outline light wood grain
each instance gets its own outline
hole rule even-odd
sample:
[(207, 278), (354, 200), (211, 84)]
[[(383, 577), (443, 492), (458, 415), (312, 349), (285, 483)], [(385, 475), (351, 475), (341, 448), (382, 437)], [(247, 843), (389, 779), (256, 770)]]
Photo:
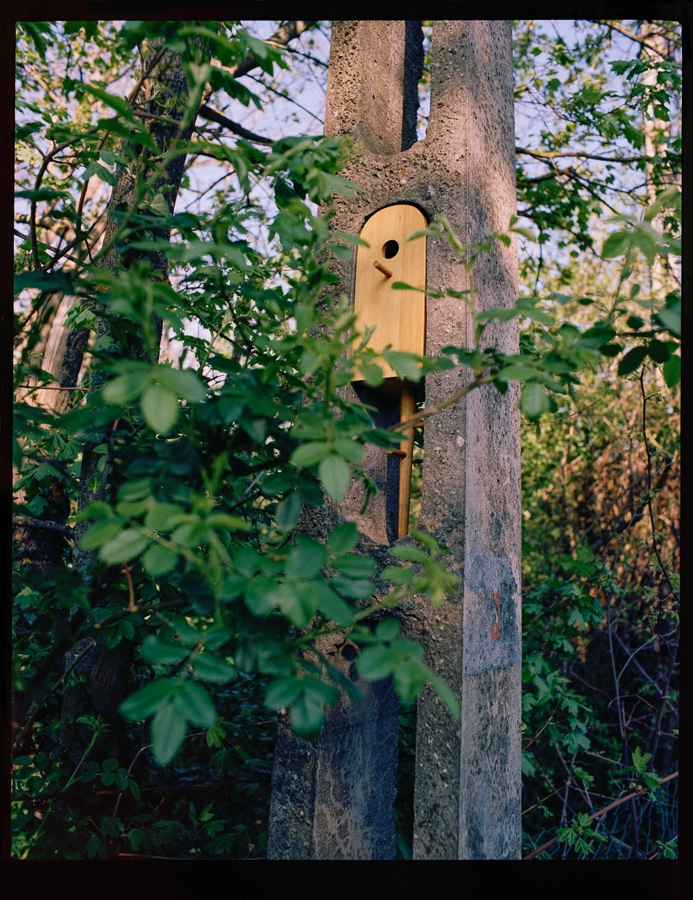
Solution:
[[(409, 204), (397, 204), (378, 211), (366, 222), (359, 237), (369, 244), (368, 248), (361, 246), (357, 248), (354, 305), (357, 332), (362, 333), (367, 326), (376, 328), (367, 346), (380, 353), (389, 343), (393, 350), (424, 354), (426, 314), (424, 290), (401, 291), (391, 289), (394, 282), (404, 282), (418, 288), (424, 288), (426, 281), (426, 237), (421, 237), (407, 243), (411, 234), (427, 226), (425, 215), (416, 207)], [(387, 379), (397, 377), (391, 367), (379, 362)], [(397, 241), (398, 249), (394, 255), (388, 255), (388, 242)], [(377, 262), (393, 273), (390, 278), (376, 267)], [(354, 380), (362, 380), (362, 375), (357, 373)]]

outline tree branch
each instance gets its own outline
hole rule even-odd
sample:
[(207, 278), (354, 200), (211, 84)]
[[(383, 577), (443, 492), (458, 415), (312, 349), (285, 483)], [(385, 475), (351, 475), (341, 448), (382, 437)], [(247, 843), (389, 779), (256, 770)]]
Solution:
[(198, 115), (205, 119), (220, 125), (235, 134), (249, 141), (263, 145), (270, 146), (274, 144), (274, 140), (254, 133), (246, 129), (238, 123), (232, 121), (222, 114), (213, 109), (206, 104), (202, 104), (199, 109)]
[(633, 163), (645, 161), (649, 161), (649, 157), (643, 155), (631, 157), (616, 157), (604, 156), (593, 154), (583, 151), (533, 150), (517, 146), (516, 153), (521, 154), (528, 155), (540, 160), (546, 160), (558, 158), (581, 158), (614, 163)]
[[(623, 26), (612, 21), (606, 20), (595, 20), (598, 24), (602, 24), (613, 30), (618, 32), (651, 51), (667, 61), (671, 62), (669, 55), (654, 47), (641, 37)], [(678, 42), (673, 41), (677, 47), (679, 46)], [(668, 41), (673, 39), (665, 38)]]
[[(266, 40), (266, 43), (276, 47), (283, 47), (301, 35), (301, 34), (315, 23), (314, 21), (306, 21), (298, 20), (283, 23), (271, 37)], [(233, 77), (237, 78), (248, 73), (259, 66), (257, 60), (251, 54), (247, 58), (231, 68), (224, 67)]]
[(14, 516), (12, 520), (12, 525), (23, 528), (39, 528), (59, 533), (69, 538), (73, 539), (73, 531), (70, 526), (53, 521), (21, 516)]
[(495, 376), (487, 376), (475, 380), (454, 394), (439, 403), (420, 411), (413, 417), (390, 426), (389, 430), (396, 432), (403, 431), (416, 425), (424, 421), (426, 418), (455, 403), (461, 399), (472, 390), (485, 384), (491, 383), (495, 380)]

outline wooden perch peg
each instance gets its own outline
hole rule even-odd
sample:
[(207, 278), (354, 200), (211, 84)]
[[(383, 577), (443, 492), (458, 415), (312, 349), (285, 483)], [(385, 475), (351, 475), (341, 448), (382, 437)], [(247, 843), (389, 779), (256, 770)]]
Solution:
[[(400, 444), (400, 450), (399, 491), (398, 514), (398, 539), (405, 537), (409, 531), (409, 522), (411, 491), (412, 465), (413, 459), (413, 436), (414, 430), (411, 426), (403, 432), (403, 439)], [(405, 385), (402, 389), (400, 405), (400, 421), (406, 421), (414, 416), (416, 408), (416, 401), (415, 388)]]
[(388, 278), (392, 277), (393, 273), (390, 269), (386, 267), (383, 263), (376, 259), (373, 263), (374, 267)]

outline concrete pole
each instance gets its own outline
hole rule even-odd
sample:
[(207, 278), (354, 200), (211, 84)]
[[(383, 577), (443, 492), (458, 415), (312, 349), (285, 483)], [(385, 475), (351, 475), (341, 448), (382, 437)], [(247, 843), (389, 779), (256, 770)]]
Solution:
[[(435, 610), (425, 598), (410, 600), (400, 614), (405, 634), (425, 646), (427, 662), (456, 690), (462, 710), (461, 725), (453, 722), (432, 689), (423, 691), (417, 708), (414, 857), (421, 859), (500, 859), (520, 856), (520, 717), (521, 713), (520, 476), (518, 392), (515, 384), (503, 397), (489, 385), (426, 421), (420, 525), (450, 549), (449, 566), (463, 577), (458, 593)], [(369, 215), (394, 202), (414, 203), (430, 218), (443, 213), (463, 243), (483, 239), (483, 230), (505, 230), (515, 209), (513, 87), (510, 21), (436, 21), (433, 28), (431, 113), (425, 140), (416, 143), (416, 88), (421, 69), (421, 30), (418, 21), (341, 21), (333, 24), (325, 129), (330, 134), (351, 133), (362, 149), (343, 175), (364, 187), (355, 199), (337, 199), (333, 229), (358, 234)], [(362, 710), (353, 710), (348, 700), (331, 710), (321, 736), (311, 743), (296, 739), (281, 722), (275, 764), (268, 855), (275, 858), (389, 858), (394, 852), (391, 810), (395, 782), (397, 705), (390, 685), (358, 685), (366, 692)], [(397, 460), (372, 447), (364, 463), (382, 492), (362, 517), (360, 487), (355, 483), (338, 510), (305, 524), (311, 533), (321, 534), (343, 517), (354, 521), (365, 536), (359, 549), (387, 564), (388, 548), (396, 540)], [(474, 269), (477, 309), (513, 305), (517, 292), (517, 250), (500, 244), (479, 258)], [(453, 299), (427, 300), (426, 351), (434, 355), (445, 345), (470, 346), (472, 338), (466, 305)], [(428, 238), (427, 279), (432, 288), (467, 289), (466, 270), (448, 244)], [(467, 370), (454, 369), (426, 378), (426, 406), (444, 400), (471, 379)], [(398, 404), (359, 385), (346, 390), (377, 407), (380, 426), (398, 421)], [(517, 352), (517, 326), (493, 324), (487, 339), (505, 352)], [(337, 261), (334, 268), (342, 278), (341, 289), (353, 296), (354, 263)], [(343, 646), (326, 647), (337, 665), (350, 666)]]

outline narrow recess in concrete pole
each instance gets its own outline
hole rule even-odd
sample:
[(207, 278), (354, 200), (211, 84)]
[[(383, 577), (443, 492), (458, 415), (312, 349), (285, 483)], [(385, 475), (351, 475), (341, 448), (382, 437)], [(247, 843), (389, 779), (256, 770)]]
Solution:
[[(414, 857), (421, 859), (518, 858), (520, 853), (520, 515), (518, 391), (512, 387), (503, 397), (488, 385), (426, 421), (420, 525), (450, 549), (449, 567), (463, 576), (459, 592), (434, 610), (425, 598), (411, 600), (400, 613), (404, 633), (424, 645), (427, 663), (456, 691), (462, 710), (462, 723), (454, 723), (433, 691), (425, 689), (417, 704)], [(510, 21), (437, 21), (433, 24), (430, 117), (425, 140), (416, 142), (417, 88), (422, 57), (420, 23), (397, 21), (339, 22), (333, 24), (325, 129), (330, 134), (352, 133), (362, 150), (342, 174), (364, 187), (354, 199), (337, 198), (331, 227), (357, 235), (370, 215), (394, 203), (417, 205), (429, 219), (444, 214), (464, 244), (482, 238), (484, 231), (504, 231), (515, 209), (513, 95)], [(393, 855), (392, 803), (395, 789), (397, 702), (389, 682), (364, 688), (364, 704), (357, 710), (347, 700), (331, 710), (321, 735), (313, 742), (301, 741), (280, 721), (274, 772), (268, 855), (272, 858), (386, 859)], [(326, 507), (301, 526), (311, 534), (324, 534), (344, 517), (355, 521), (364, 537), (358, 549), (387, 566), (390, 545), (396, 538), (391, 510), (396, 506), (396, 460), (370, 447), (363, 465), (381, 490), (365, 515), (359, 514), (363, 497), (355, 482), (338, 509)], [(517, 292), (517, 247), (498, 245), (474, 267), (477, 309), (513, 305)], [(446, 345), (470, 347), (470, 321), (466, 306), (459, 300), (428, 298), (426, 308), (426, 352), (434, 356)], [(447, 243), (427, 240), (427, 282), (433, 288), (468, 289), (465, 267)], [(471, 381), (469, 371), (457, 368), (426, 378), (426, 405), (441, 401)], [(386, 426), (398, 420), (398, 402), (353, 384), (344, 391), (376, 406), (376, 424)], [(517, 352), (517, 326), (496, 324), (487, 331), (489, 340), (506, 353)], [(340, 260), (334, 265), (345, 292), (354, 296), (354, 265)], [(321, 648), (335, 665), (350, 667), (338, 638)]]
[[(320, 649), (334, 666), (349, 674), (363, 694), (363, 702), (357, 705), (345, 697), (338, 705), (327, 709), (324, 727), (315, 741), (304, 741), (294, 735), (285, 719), (280, 717), (272, 785), (268, 857), (278, 859), (391, 859), (395, 850), (393, 807), (396, 789), (398, 701), (390, 680), (373, 684), (359, 681), (351, 655), (354, 650), (340, 635), (324, 639)], [(372, 21), (333, 23), (325, 132), (351, 133), (360, 144), (370, 173), (389, 165), (416, 141), (417, 85), (421, 61), (420, 22)], [(397, 537), (398, 460), (376, 447), (367, 447), (362, 466), (378, 487), (378, 493), (363, 514), (363, 487), (355, 481), (337, 510), (329, 505), (311, 512), (298, 525), (303, 531), (320, 537), (345, 518), (355, 522), (363, 537), (357, 549), (377, 559), (379, 569), (395, 562), (389, 558), (389, 546)], [(365, 200), (339, 206), (331, 224), (334, 229), (359, 234), (367, 218), (389, 202), (387, 192), (375, 188)], [(377, 426), (387, 427), (399, 421), (399, 402), (356, 384), (343, 389), (347, 395), (375, 407), (374, 419)], [(334, 266), (342, 280), (341, 289), (354, 296), (354, 262)]]
[(418, 93), (417, 126), (417, 140), (421, 141), (425, 140), (430, 113), (430, 59), (427, 66), (426, 58), (430, 51), (432, 34), (432, 23), (429, 21), (422, 23), (423, 43), (422, 47), (423, 53), (423, 64), (417, 87)]

